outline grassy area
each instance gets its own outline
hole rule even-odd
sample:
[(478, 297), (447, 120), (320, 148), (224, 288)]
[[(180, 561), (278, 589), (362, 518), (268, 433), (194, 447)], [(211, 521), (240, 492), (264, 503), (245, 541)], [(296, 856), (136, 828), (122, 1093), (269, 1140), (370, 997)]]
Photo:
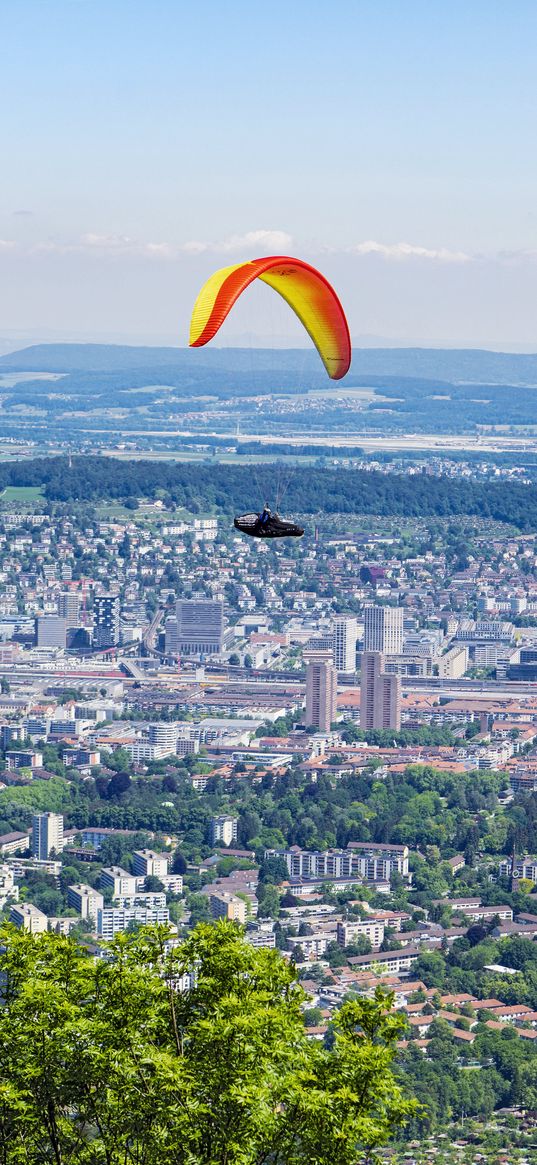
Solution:
[(43, 487), (22, 487), (8, 486), (0, 494), (0, 500), (4, 502), (33, 502), (43, 497)]

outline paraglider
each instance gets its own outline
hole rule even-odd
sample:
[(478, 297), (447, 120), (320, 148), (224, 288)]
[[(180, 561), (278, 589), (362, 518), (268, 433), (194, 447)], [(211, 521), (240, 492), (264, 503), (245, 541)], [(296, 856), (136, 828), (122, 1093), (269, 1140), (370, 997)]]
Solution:
[(256, 278), (268, 284), (286, 301), (301, 321), (317, 349), (330, 378), (336, 380), (341, 379), (349, 371), (351, 356), (351, 342), (347, 323), (342, 306), (332, 286), (320, 272), (303, 261), (283, 256), (272, 256), (225, 267), (214, 273), (203, 286), (195, 302), (192, 315), (189, 342), (191, 347), (203, 346), (214, 338), (240, 295)]
[[(288, 303), (303, 325), (318, 351), (329, 377), (334, 380), (340, 380), (349, 370), (351, 358), (351, 342), (346, 318), (338, 296), (326, 278), (313, 267), (299, 259), (283, 256), (271, 256), (229, 266), (218, 270), (206, 281), (195, 302), (191, 320), (189, 343), (191, 347), (202, 347), (215, 337), (237, 300), (254, 280), (259, 279), (270, 286)], [(261, 512), (247, 513), (234, 519), (235, 528), (253, 537), (262, 538), (301, 537), (305, 532), (301, 527), (274, 514), (265, 506)]]
[(283, 519), (276, 513), (272, 513), (266, 505), (261, 513), (250, 513), (234, 518), (234, 527), (243, 533), (253, 537), (262, 538), (301, 537), (304, 533), (304, 529), (293, 522)]

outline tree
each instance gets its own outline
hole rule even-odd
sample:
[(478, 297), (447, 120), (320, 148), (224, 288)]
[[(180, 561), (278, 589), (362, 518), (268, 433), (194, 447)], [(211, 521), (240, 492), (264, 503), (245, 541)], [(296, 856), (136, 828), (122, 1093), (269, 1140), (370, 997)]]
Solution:
[[(378, 987), (374, 999), (345, 1002), (334, 1022), (334, 1042), (330, 1050), (308, 1039), (301, 1010), (306, 997), (278, 951), (253, 949), (235, 925), (225, 922), (212, 927), (201, 925), (181, 946), (166, 952), (167, 931), (157, 928), (119, 937), (110, 945), (110, 960), (91, 960), (71, 939), (47, 934), (36, 936), (3, 928), (0, 957), (4, 1002), (0, 1015), (1, 1092), (0, 1149), (3, 1165), (31, 1161), (36, 1165), (92, 1165), (142, 1162), (147, 1165), (250, 1165), (269, 1160), (275, 1165), (362, 1165), (416, 1109), (415, 1102), (406, 1098), (391, 1068), (405, 1021), (393, 1011), (393, 1000)], [(178, 979), (195, 971), (195, 980), (187, 993), (175, 990)]]

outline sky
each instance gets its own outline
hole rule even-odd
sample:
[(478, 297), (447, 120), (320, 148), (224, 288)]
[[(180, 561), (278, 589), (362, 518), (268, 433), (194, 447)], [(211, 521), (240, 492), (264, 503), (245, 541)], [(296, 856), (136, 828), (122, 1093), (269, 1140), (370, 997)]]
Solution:
[[(453, 345), (537, 350), (537, 3), (527, 0), (359, 0), (273, 0), (266, 4), (229, 0), (0, 0), (0, 352), (36, 339), (185, 344), (193, 299), (207, 275), (219, 266), (271, 253), (297, 255), (320, 267), (340, 292), (355, 343)], [(285, 310), (275, 320), (265, 294), (253, 288), (220, 333), (220, 342), (302, 343), (302, 334)]]

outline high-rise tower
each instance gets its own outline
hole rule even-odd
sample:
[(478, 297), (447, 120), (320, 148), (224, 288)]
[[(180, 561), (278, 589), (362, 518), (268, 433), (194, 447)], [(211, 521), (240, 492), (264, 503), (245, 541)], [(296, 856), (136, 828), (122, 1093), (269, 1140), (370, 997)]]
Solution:
[(366, 606), (364, 614), (364, 652), (380, 652), (385, 655), (401, 655), (403, 650), (403, 609), (399, 607), (373, 606)]
[(365, 652), (362, 655), (361, 672), (360, 726), (364, 729), (392, 729), (398, 732), (401, 722), (401, 678), (394, 674), (388, 674), (383, 671), (384, 659), (380, 652)]
[(337, 684), (336, 670), (333, 663), (333, 653), (327, 649), (304, 653), (306, 664), (306, 726), (313, 726), (321, 731), (328, 732), (336, 716)]

